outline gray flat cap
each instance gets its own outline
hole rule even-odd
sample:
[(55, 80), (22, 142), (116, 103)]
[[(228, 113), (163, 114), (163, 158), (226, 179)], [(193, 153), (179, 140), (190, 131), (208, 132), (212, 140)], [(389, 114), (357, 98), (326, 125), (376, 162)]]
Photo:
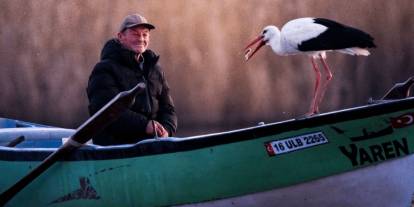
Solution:
[(131, 28), (139, 26), (143, 26), (151, 30), (152, 29), (156, 29), (154, 28), (156, 27), (149, 23), (148, 22), (146, 18), (138, 14), (133, 14), (126, 16), (120, 27), (120, 32), (121, 32), (129, 28)]

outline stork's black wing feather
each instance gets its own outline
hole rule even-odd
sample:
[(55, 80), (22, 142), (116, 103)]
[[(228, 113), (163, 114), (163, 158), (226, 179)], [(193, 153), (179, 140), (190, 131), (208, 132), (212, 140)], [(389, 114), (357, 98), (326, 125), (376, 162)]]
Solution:
[(315, 24), (320, 24), (326, 26), (328, 29), (316, 37), (303, 42), (297, 48), (302, 51), (309, 51), (330, 50), (350, 48), (352, 47), (369, 48), (376, 47), (373, 41), (374, 39), (367, 33), (358, 29), (348, 26), (342, 24), (328, 19), (320, 18), (315, 18), (314, 21)]

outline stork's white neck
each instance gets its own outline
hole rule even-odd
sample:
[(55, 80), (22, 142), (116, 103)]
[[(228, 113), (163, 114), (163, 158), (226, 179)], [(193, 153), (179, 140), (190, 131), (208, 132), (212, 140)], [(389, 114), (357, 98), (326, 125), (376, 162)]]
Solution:
[(284, 52), (282, 43), (281, 38), (281, 33), (279, 29), (275, 27), (272, 31), (271, 35), (267, 44), (268, 45), (272, 48), (273, 51), (279, 55), (285, 55), (285, 52)]

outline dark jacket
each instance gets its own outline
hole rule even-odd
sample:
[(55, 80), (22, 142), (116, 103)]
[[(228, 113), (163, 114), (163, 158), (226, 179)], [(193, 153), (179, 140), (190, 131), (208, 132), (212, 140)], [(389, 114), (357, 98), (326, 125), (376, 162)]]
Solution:
[(177, 125), (177, 119), (173, 102), (165, 76), (158, 63), (159, 56), (150, 50), (146, 50), (143, 54), (144, 60), (143, 68), (141, 68), (135, 58), (135, 54), (133, 51), (126, 49), (115, 39), (111, 39), (105, 45), (101, 53), (101, 60), (95, 66), (89, 78), (87, 93), (89, 101), (89, 111), (91, 116), (95, 113), (121, 91), (129, 90), (134, 87), (137, 83), (142, 82), (146, 83), (146, 93), (142, 93), (137, 96), (134, 105), (120, 116), (120, 118), (110, 125), (99, 134), (92, 139), (94, 143), (100, 145), (110, 145), (135, 143), (138, 141), (149, 137), (145, 132), (147, 124), (149, 120), (155, 120), (161, 123), (170, 135), (174, 135)]

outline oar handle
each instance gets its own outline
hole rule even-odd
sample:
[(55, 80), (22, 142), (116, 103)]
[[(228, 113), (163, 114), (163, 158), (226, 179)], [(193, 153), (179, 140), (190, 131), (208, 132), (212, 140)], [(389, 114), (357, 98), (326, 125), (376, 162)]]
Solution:
[(135, 87), (128, 91), (121, 92), (77, 129), (75, 133), (57, 150), (51, 154), (40, 164), (12, 186), (0, 195), (0, 206), (5, 205), (10, 200), (19, 192), (50, 167), (50, 166), (73, 150), (78, 148), (106, 126), (117, 119), (121, 113), (131, 106), (134, 103), (136, 94), (143, 92), (145, 88), (145, 83), (138, 83)]
[(25, 137), (24, 136), (20, 136), (16, 138), (9, 142), (6, 146), (7, 147), (14, 147), (25, 140)]

